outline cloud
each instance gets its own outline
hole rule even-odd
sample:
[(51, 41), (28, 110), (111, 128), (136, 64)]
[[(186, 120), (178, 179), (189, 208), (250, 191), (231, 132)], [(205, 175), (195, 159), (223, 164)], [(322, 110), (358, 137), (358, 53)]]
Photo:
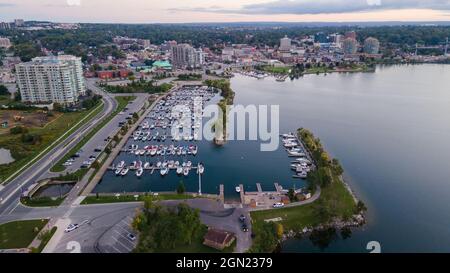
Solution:
[(342, 13), (365, 12), (369, 11), (386, 10), (413, 9), (426, 9), (446, 11), (450, 11), (450, 0), (278, 0), (270, 2), (246, 5), (239, 9), (227, 9), (218, 7), (202, 8), (179, 8), (171, 9), (171, 11), (187, 11), (230, 14), (263, 14), (267, 15), (276, 14), (319, 14)]
[(0, 3), (0, 7), (13, 7), (17, 5), (13, 3)]

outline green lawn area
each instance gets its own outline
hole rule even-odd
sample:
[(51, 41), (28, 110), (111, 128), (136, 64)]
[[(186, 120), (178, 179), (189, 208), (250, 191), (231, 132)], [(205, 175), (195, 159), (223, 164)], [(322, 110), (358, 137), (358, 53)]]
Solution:
[[(69, 158), (80, 150), (91, 138), (113, 118), (127, 106), (129, 102), (135, 99), (135, 96), (122, 96), (116, 97), (117, 103), (118, 101), (118, 106), (116, 110), (105, 119), (93, 129), (85, 136), (83, 137), (81, 141), (76, 144), (68, 153), (51, 168), (51, 172), (61, 172), (65, 170), (65, 166), (63, 165)], [(102, 110), (100, 109), (99, 113)]]
[(35, 197), (37, 198), (25, 199), (27, 198), (22, 198), (21, 200), (22, 204), (23, 204), (30, 207), (56, 207), (60, 205), (64, 200), (64, 198), (59, 198), (41, 197)]
[(5, 105), (12, 101), (10, 96), (4, 95), (0, 95), (0, 105)]
[(263, 211), (251, 212), (251, 216), (253, 223), (253, 228), (257, 230), (258, 226), (265, 220), (280, 217), (282, 218), (281, 224), (283, 225), (285, 231), (292, 230), (298, 231), (306, 227), (312, 227), (322, 223), (321, 219), (317, 214), (320, 207), (323, 203), (333, 207), (334, 214), (343, 219), (348, 219), (355, 213), (356, 205), (351, 195), (345, 187), (343, 183), (339, 181), (333, 183), (324, 189), (322, 189), (321, 196), (316, 202), (303, 206)]
[[(16, 172), (23, 167), (33, 163), (43, 156), (36, 158), (41, 152), (48, 148), (50, 149), (58, 144), (70, 135), (74, 131), (94, 117), (102, 108), (102, 104), (92, 109), (87, 111), (65, 113), (44, 127), (40, 128), (29, 128), (29, 133), (32, 134), (40, 135), (42, 139), (41, 141), (35, 144), (26, 144), (21, 141), (21, 135), (17, 135), (5, 134), (0, 136), (0, 147), (10, 150), (16, 161), (10, 164), (0, 166), (0, 180), (4, 181)], [(82, 118), (87, 118), (82, 122), (76, 126), (75, 126)], [(58, 138), (67, 133), (62, 139), (57, 142)]]
[(328, 73), (334, 71), (332, 70), (331, 70), (327, 67), (323, 66), (321, 67), (314, 67), (306, 70), (305, 73), (306, 74), (313, 74)]
[(289, 72), (292, 68), (290, 67), (283, 67), (267, 66), (263, 66), (262, 69), (264, 71), (275, 74), (288, 74)]
[(57, 231), (57, 227), (56, 226), (49, 230), (48, 230), (39, 235), (39, 240), (40, 238), (41, 242), (38, 248), (32, 248), (31, 251), (33, 253), (41, 253), (45, 247), (51, 239), (56, 232)]
[(200, 236), (194, 241), (189, 245), (187, 245), (177, 246), (176, 248), (169, 250), (165, 250), (155, 251), (158, 253), (233, 253), (234, 250), (236, 246), (236, 239), (230, 247), (226, 248), (222, 251), (213, 248), (205, 245), (203, 243), (203, 238), (207, 231), (207, 226), (204, 226)]
[(47, 224), (48, 220), (41, 219), (43, 220), (32, 220), (12, 222), (0, 225), (0, 249), (6, 249), (27, 248), (43, 227)]
[[(95, 196), (89, 196), (84, 199), (81, 203), (82, 205), (95, 204), (117, 203), (130, 202), (143, 202), (145, 195), (140, 195), (137, 199), (131, 195), (123, 195), (119, 197), (111, 196), (103, 196), (100, 194), (98, 198)], [(172, 193), (174, 194), (159, 194), (153, 197), (158, 200), (181, 200), (197, 198), (202, 198), (200, 197), (194, 197), (190, 195)]]

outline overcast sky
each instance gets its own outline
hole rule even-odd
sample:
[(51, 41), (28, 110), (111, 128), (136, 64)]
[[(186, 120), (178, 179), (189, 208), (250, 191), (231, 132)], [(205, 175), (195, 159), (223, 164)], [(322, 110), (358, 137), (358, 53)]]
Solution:
[(101, 22), (124, 23), (157, 23), (210, 22), (278, 21), (291, 22), (303, 22), (384, 21), (450, 21), (450, 0), (162, 0), (128, 0), (124, 1), (114, 0), (0, 0), (0, 21), (10, 21), (15, 18), (22, 18), (26, 20), (45, 20), (61, 22)]

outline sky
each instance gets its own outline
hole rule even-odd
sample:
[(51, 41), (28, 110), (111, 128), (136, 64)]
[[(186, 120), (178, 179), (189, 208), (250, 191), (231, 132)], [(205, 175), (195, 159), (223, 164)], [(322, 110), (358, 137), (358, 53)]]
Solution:
[(346, 22), (381, 21), (450, 21), (450, 0), (162, 0), (128, 0), (124, 1), (114, 0), (0, 0), (0, 21), (11, 21), (16, 18), (22, 18), (26, 20), (41, 20), (57, 22), (108, 23), (172, 23), (205, 22)]

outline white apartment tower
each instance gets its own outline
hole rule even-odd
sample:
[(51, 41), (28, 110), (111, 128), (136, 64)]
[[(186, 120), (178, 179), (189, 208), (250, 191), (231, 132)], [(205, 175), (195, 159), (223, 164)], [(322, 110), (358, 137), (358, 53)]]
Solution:
[(291, 42), (292, 44), (292, 40), (286, 36), (285, 37), (280, 39), (280, 45), (279, 50), (281, 51), (288, 52), (290, 51), (292, 47)]
[(198, 68), (202, 66), (204, 62), (204, 55), (201, 49), (197, 50), (188, 44), (179, 44), (171, 47), (171, 54), (172, 54), (171, 58), (173, 66), (177, 68), (183, 68), (187, 67), (194, 68)]
[(60, 103), (66, 105), (76, 103), (80, 95), (84, 95), (86, 91), (83, 74), (81, 58), (69, 55), (58, 55), (60, 56), (42, 57), (33, 58), (31, 62), (16, 64), (16, 72), (17, 82), (23, 102), (36, 104), (43, 103)]

